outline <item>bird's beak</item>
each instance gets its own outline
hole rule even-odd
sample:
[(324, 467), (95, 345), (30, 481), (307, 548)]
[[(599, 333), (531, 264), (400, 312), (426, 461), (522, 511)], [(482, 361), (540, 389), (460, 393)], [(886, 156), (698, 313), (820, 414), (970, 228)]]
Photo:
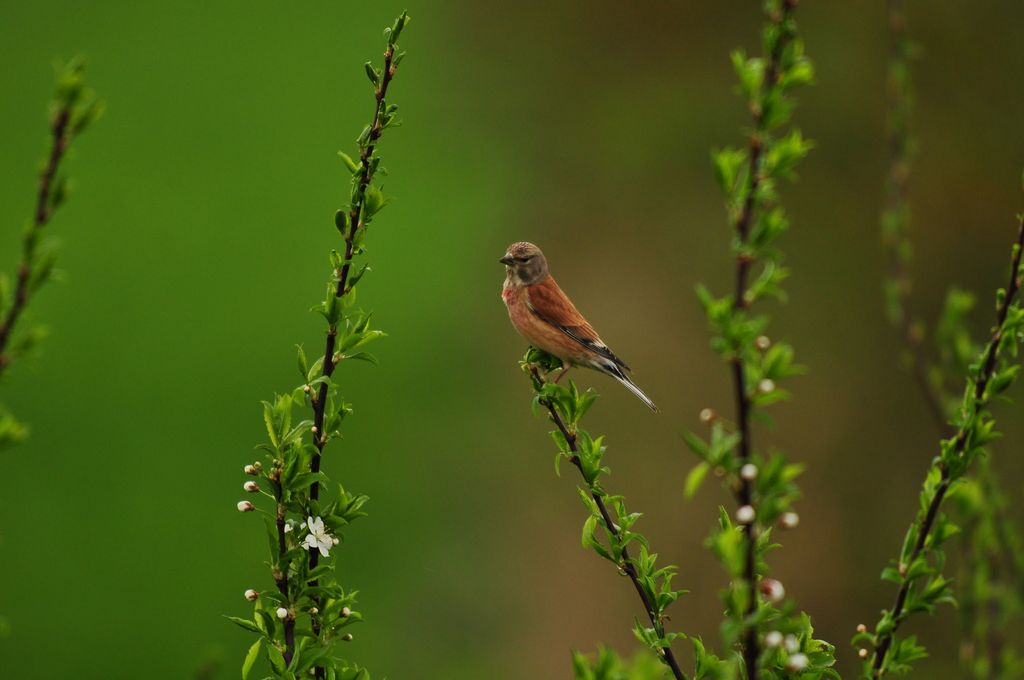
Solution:
[(514, 262), (513, 257), (507, 254), (498, 260), (499, 262), (507, 266), (511, 266)]

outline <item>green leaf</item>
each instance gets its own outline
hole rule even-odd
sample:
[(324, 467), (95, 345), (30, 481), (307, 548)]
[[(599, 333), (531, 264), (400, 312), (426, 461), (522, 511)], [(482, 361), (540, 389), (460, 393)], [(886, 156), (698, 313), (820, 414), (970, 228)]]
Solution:
[(710, 465), (705, 461), (703, 461), (690, 470), (686, 477), (684, 485), (684, 498), (691, 499), (696, 494), (710, 469)]
[(242, 680), (246, 680), (254, 664), (258, 657), (263, 642), (262, 638), (256, 640), (249, 649), (243, 662), (241, 670), (241, 674)]
[(251, 620), (238, 617), (228, 616), (226, 618), (233, 623), (244, 629), (258, 634), (262, 634), (262, 632), (255, 622)]

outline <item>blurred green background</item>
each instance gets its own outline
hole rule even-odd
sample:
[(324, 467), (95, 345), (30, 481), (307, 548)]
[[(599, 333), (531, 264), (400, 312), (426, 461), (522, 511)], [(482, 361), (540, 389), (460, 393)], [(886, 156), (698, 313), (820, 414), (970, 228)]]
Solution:
[[(331, 215), (347, 196), (347, 176), (334, 151), (351, 148), (373, 104), (361, 63), (381, 55), (381, 30), (405, 6), (414, 19), (402, 42), (409, 52), (392, 91), (407, 123), (381, 145), (394, 202), (376, 221), (369, 239), (373, 269), (359, 296), (391, 336), (376, 349), (383, 365), (348, 368), (339, 378), (357, 410), (326, 462), (332, 476), (371, 496), (371, 517), (353, 527), (338, 559), (342, 583), (359, 589), (367, 618), (347, 651), (378, 677), (466, 679), (568, 678), (570, 647), (591, 650), (601, 639), (629, 652), (636, 594), (578, 541), (582, 509), (572, 475), (554, 477), (546, 422), (530, 415), (528, 386), (516, 364), (524, 349), (499, 299), (505, 245), (526, 238), (544, 247), (558, 279), (663, 410), (656, 416), (603, 376), (576, 374), (605, 395), (588, 419), (591, 431), (608, 433), (611, 487), (628, 495), (657, 551), (682, 568), (678, 584), (693, 591), (674, 608), (673, 627), (716, 640), (722, 572), (702, 544), (724, 495), (711, 483), (690, 504), (682, 501), (682, 479), (694, 461), (679, 439), (705, 405), (730, 410), (727, 374), (708, 347), (706, 326), (692, 291), (699, 280), (723, 291), (731, 279), (728, 231), (708, 160), (710, 147), (735, 142), (748, 114), (734, 93), (728, 50), (758, 47), (759, 2), (406, 2), (37, 2), (0, 5), (0, 269), (12, 270), (21, 226), (31, 210), (54, 56), (89, 55), (89, 81), (109, 103), (107, 115), (82, 138), (67, 166), (78, 189), (53, 224), (68, 284), (48, 287), (32, 305), (31, 316), (53, 329), (39, 358), (11, 370), (0, 398), (34, 428), (31, 440), (0, 458), (0, 609), (13, 629), (0, 643), (0, 677), (189, 678), (211, 663), (221, 679), (234, 677), (251, 637), (220, 617), (249, 611), (241, 591), (269, 585), (259, 520), (237, 513), (245, 465), (264, 436), (258, 401), (296, 385), (294, 343), (320, 347), (322, 322), (307, 310), (321, 294), (336, 236)], [(777, 575), (840, 651), (842, 669), (852, 674), (856, 657), (846, 643), (858, 622), (872, 622), (893, 593), (877, 576), (902, 539), (935, 438), (922, 401), (899, 365), (898, 342), (883, 318), (878, 216), (884, 167), (885, 18), (882, 3), (804, 3), (798, 15), (820, 84), (802, 94), (796, 120), (818, 146), (785, 196), (795, 224), (784, 243), (793, 272), (789, 304), (777, 310), (771, 333), (792, 340), (810, 373), (793, 384), (795, 400), (777, 409), (777, 429), (756, 436), (807, 463), (801, 524), (773, 559)], [(992, 290), (1002, 282), (1021, 194), (1024, 53), (1019, 48), (1024, 5), (1003, 2), (910, 3), (911, 32), (925, 50), (918, 65), (917, 162), (913, 180), (916, 298), (930, 319), (951, 282), (979, 291), (978, 330), (989, 325)], [(918, 677), (956, 678), (956, 613), (948, 607), (936, 618), (912, 623), (932, 651)], [(998, 408), (1007, 439), (995, 446), (997, 467), (1014, 499), (1020, 496), (1024, 423), (1019, 405)]]

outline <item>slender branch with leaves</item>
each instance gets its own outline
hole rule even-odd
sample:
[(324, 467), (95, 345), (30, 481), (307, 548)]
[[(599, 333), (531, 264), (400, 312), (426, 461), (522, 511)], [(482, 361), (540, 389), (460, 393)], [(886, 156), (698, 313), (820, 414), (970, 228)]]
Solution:
[[(354, 608), (357, 592), (344, 590), (335, 576), (333, 563), (325, 562), (341, 539), (341, 532), (363, 513), (366, 496), (350, 493), (339, 483), (336, 496), (329, 502), (322, 498), (322, 490), (330, 481), (320, 467), (327, 443), (340, 438), (343, 421), (351, 411), (334, 376), (343, 361), (377, 361), (364, 347), (384, 334), (370, 327), (370, 314), (355, 308), (356, 286), (369, 269), (365, 263), (353, 270), (355, 259), (365, 253), (365, 238), (371, 221), (387, 203), (377, 178), (386, 174), (376, 150), (383, 132), (400, 124), (396, 106), (387, 102), (388, 88), (405, 53), (398, 50), (398, 39), (410, 20), (404, 12), (384, 33), (386, 47), (381, 71), (366, 63), (366, 70), (375, 91), (372, 120), (358, 137), (358, 161), (339, 151), (352, 180), (348, 206), (336, 212), (335, 225), (344, 240), (343, 254), (333, 249), (329, 257), (332, 271), (324, 300), (313, 307), (327, 322), (324, 354), (310, 364), (301, 346), (298, 350), (298, 366), (303, 384), (263, 405), (269, 443), (260, 445), (266, 459), (245, 466), (245, 473), (257, 478), (244, 483), (245, 491), (267, 498), (271, 509), (265, 511), (247, 499), (238, 503), (240, 512), (264, 512), (271, 557), (271, 573), (276, 590), (266, 591), (246, 590), (245, 598), (255, 603), (253, 618), (228, 617), (236, 624), (259, 635), (243, 661), (242, 676), (247, 677), (263, 650), (276, 677), (293, 678), (306, 673), (318, 678), (369, 680), (369, 672), (348, 660), (335, 655), (337, 643), (353, 640), (349, 626), (362, 618)], [(294, 408), (310, 408), (312, 418), (293, 423)]]
[(728, 216), (734, 232), (735, 288), (732, 294), (717, 297), (702, 285), (698, 287), (699, 298), (713, 331), (712, 347), (730, 367), (734, 396), (736, 420), (730, 421), (707, 408), (700, 419), (711, 428), (707, 436), (688, 434), (685, 442), (702, 461), (690, 472), (684, 489), (692, 496), (710, 470), (723, 479), (738, 505), (732, 514), (721, 508), (718, 525), (708, 544), (729, 572), (730, 584), (723, 594), (727, 618), (723, 626), (724, 642), (738, 653), (727, 658), (724, 677), (778, 677), (780, 673), (806, 671), (817, 677), (835, 677), (833, 645), (814, 639), (809, 617), (798, 612), (779, 581), (767, 577), (765, 555), (772, 547), (772, 527), (794, 528), (799, 520), (792, 508), (800, 493), (794, 481), (803, 469), (779, 452), (761, 453), (751, 438), (753, 420), (767, 417), (763, 409), (790, 396), (779, 384), (799, 372), (791, 345), (767, 337), (768, 316), (752, 312), (756, 303), (768, 298), (784, 298), (782, 284), (787, 276), (776, 242), (790, 224), (778, 197), (779, 182), (794, 177), (794, 168), (812, 146), (789, 122), (794, 106), (791, 91), (814, 80), (812, 64), (805, 56), (794, 18), (795, 0), (766, 2), (762, 57), (749, 57), (739, 50), (731, 57), (753, 120), (745, 148), (726, 148), (713, 154), (717, 179), (726, 197)]
[[(61, 171), (61, 165), (73, 143), (103, 112), (104, 104), (84, 82), (85, 61), (80, 57), (57, 67), (55, 92), (50, 104), (50, 137), (48, 154), (41, 164), (33, 215), (25, 227), (21, 243), (21, 252), (13, 285), (8, 275), (0, 274), (0, 379), (12, 362), (34, 348), (45, 335), (45, 329), (38, 325), (19, 335), (15, 332), (31, 299), (53, 276), (56, 259), (56, 240), (44, 238), (44, 230), (69, 195), (69, 181)], [(0, 405), (0, 449), (20, 441), (27, 435), (27, 428)]]
[(996, 292), (996, 320), (989, 339), (980, 355), (970, 367), (962, 400), (952, 419), (955, 434), (941, 441), (939, 454), (932, 463), (920, 494), (920, 508), (915, 520), (908, 529), (898, 559), (883, 572), (883, 578), (898, 585), (893, 606), (883, 612), (873, 631), (859, 632), (852, 643), (874, 647), (865, 662), (864, 677), (879, 678), (890, 672), (905, 672), (926, 653), (914, 636), (901, 638), (897, 635), (903, 623), (915, 612), (932, 612), (938, 604), (954, 602), (950, 581), (943, 573), (945, 557), (942, 547), (945, 541), (960, 530), (942, 512), (943, 502), (954, 487), (960, 484), (989, 443), (998, 437), (995, 420), (988, 408), (991, 400), (1009, 388), (1021, 369), (1016, 361), (1018, 346), (1024, 338), (1024, 313), (1017, 299), (1022, 279), (1021, 253), (1024, 248), (1024, 218), (1019, 219), (1018, 231), (1011, 253), (1011, 264), (1008, 284)]
[[(881, 223), (883, 241), (889, 262), (889, 274), (885, 284), (886, 309), (891, 322), (899, 331), (905, 347), (905, 363), (914, 376), (939, 437), (950, 437), (954, 431), (950, 421), (957, 408), (954, 385), (968, 372), (973, 357), (981, 351), (968, 329), (967, 316), (974, 305), (974, 295), (952, 287), (948, 292), (934, 335), (934, 359), (929, 353), (927, 325), (913, 313), (910, 265), (912, 256), (911, 213), (908, 188), (914, 145), (910, 130), (913, 107), (913, 64), (917, 49), (908, 36), (906, 10), (904, 0), (888, 0), (890, 53), (887, 87), (887, 141), (889, 161)], [(1016, 528), (1007, 514), (1005, 496), (988, 460), (982, 457), (974, 471), (949, 493), (957, 523), (964, 529), (960, 540), (959, 607), (963, 640), (960, 649), (962, 665), (973, 678), (981, 679), (1019, 677), (1022, 671), (1015, 652), (1005, 639), (1005, 630), (1022, 611), (1019, 565), (1021, 558)]]
[[(677, 680), (686, 678), (677, 661), (671, 646), (673, 640), (684, 635), (666, 631), (667, 610), (685, 591), (672, 589), (671, 581), (678, 569), (673, 565), (657, 567), (657, 554), (651, 553), (647, 538), (633, 529), (641, 514), (627, 511), (624, 496), (609, 494), (602, 486), (600, 478), (611, 471), (602, 463), (606, 451), (603, 435), (595, 438), (580, 426), (580, 421), (598, 398), (592, 390), (580, 393), (572, 380), (567, 388), (547, 379), (549, 373), (562, 368), (562, 361), (532, 347), (521, 362), (524, 371), (529, 375), (534, 392), (534, 408), (543, 408), (556, 428), (551, 435), (558, 449), (555, 460), (556, 472), (560, 470), (561, 460), (568, 460), (580, 473), (584, 485), (579, 488), (580, 497), (589, 514), (583, 526), (582, 541), (584, 547), (592, 550), (629, 578), (641, 601), (648, 622), (635, 619), (634, 630), (637, 639), (657, 654)], [(577, 657), (575, 663), (579, 672), (584, 659)], [(636, 554), (630, 552), (631, 543)]]

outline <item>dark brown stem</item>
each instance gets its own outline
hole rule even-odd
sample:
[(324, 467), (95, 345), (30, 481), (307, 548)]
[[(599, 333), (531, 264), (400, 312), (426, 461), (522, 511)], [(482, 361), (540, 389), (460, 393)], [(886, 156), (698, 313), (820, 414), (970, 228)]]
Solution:
[[(622, 562), (619, 566), (630, 579), (640, 598), (648, 617), (659, 636), (664, 637), (664, 624), (659, 619), (655, 609), (639, 581), (638, 574), (631, 558), (627, 546), (622, 547)], [(551, 419), (565, 439), (573, 455), (570, 460), (585, 478), (578, 454), (576, 435), (568, 429), (551, 402), (542, 399), (540, 403), (546, 408)], [(621, 541), (621, 531), (618, 525), (613, 519), (603, 499), (603, 495), (588, 484), (590, 494), (598, 509), (607, 530), (617, 541)], [(686, 676), (679, 666), (670, 646), (661, 649), (663, 658), (677, 680), (686, 680)], [(530, 368), (535, 380), (543, 383), (543, 379), (535, 368)]]
[[(954, 451), (957, 456), (964, 455), (970, 424), (976, 415), (986, 404), (985, 391), (997, 365), (999, 345), (1001, 341), (1006, 318), (1021, 286), (1020, 268), (1022, 252), (1024, 248), (1024, 219), (1020, 220), (1012, 257), (1010, 280), (1005, 289), (1005, 295), (998, 305), (994, 330), (982, 356), (981, 364), (976, 376), (973, 403), (974, 412), (957, 431), (954, 442)], [(904, 608), (913, 580), (903, 577), (892, 610), (893, 625), (890, 631), (876, 639), (872, 677), (877, 679), (882, 676), (885, 659), (904, 617)], [(918, 527), (917, 539), (911, 554), (903, 567), (909, 568), (921, 554), (929, 537), (950, 483), (949, 469), (940, 463), (941, 480)]]
[(22, 247), (22, 254), (17, 270), (17, 282), (11, 306), (0, 324), (0, 376), (10, 362), (10, 357), (7, 353), (7, 348), (18, 320), (28, 302), (31, 295), (31, 279), (36, 247), (41, 229), (48, 223), (51, 216), (52, 193), (59, 166), (70, 141), (68, 128), (73, 102), (69, 100), (58, 110), (51, 123), (51, 147), (47, 162), (39, 178), (37, 199), (33, 220), (24, 237)]
[[(384, 55), (384, 67), (380, 84), (375, 93), (375, 105), (367, 142), (360, 152), (361, 169), (354, 198), (349, 213), (347, 231), (343, 234), (345, 242), (344, 261), (337, 278), (334, 297), (341, 298), (349, 293), (348, 282), (353, 258), (355, 254), (355, 239), (358, 230), (366, 227), (363, 221), (363, 210), (366, 191), (372, 180), (374, 171), (371, 165), (376, 143), (382, 132), (382, 115), (385, 109), (387, 90), (394, 76), (396, 68), (393, 64), (394, 46), (389, 46)], [(311, 461), (311, 470), (314, 474), (320, 471), (322, 454), (327, 441), (327, 434), (324, 429), (328, 391), (328, 381), (323, 381), (319, 385), (312, 403), (314, 418), (313, 442), (316, 449)], [(331, 324), (327, 330), (321, 377), (330, 378), (336, 368), (335, 351), (338, 329), (337, 324)], [(309, 550), (309, 570), (316, 568), (320, 556), (317, 550)], [(320, 483), (315, 481), (310, 488), (310, 501), (319, 501)], [(315, 667), (315, 678), (324, 678), (325, 671), (323, 667)], [(318, 620), (314, 618), (312, 625), (313, 633), (319, 636), (320, 628)], [(313, 580), (310, 585), (317, 586), (317, 581)]]
[[(276, 508), (276, 523), (278, 542), (278, 559), (273, 571), (274, 579), (280, 593), (289, 607), (289, 614), (284, 621), (285, 648), (283, 655), (286, 664), (290, 664), (294, 654), (295, 646), (294, 634), (295, 624), (295, 619), (291, 611), (291, 599), (289, 591), (289, 581), (288, 576), (289, 566), (285, 558), (287, 552), (285, 515), (286, 509), (279, 496)], [(278, 494), (282, 493), (279, 489)]]
[[(764, 149), (766, 129), (763, 106), (758, 106), (755, 111), (755, 131), (748, 144), (748, 183), (742, 208), (735, 221), (734, 227), (740, 246), (737, 258), (734, 305), (736, 310), (745, 309), (750, 305), (747, 299), (749, 270), (755, 259), (745, 249), (758, 207), (757, 195), (761, 185), (761, 166)], [(742, 360), (739, 351), (731, 366), (737, 426), (740, 437), (738, 451), (741, 465), (748, 463), (752, 453), (750, 429), (751, 404)], [(745, 560), (743, 577), (748, 595), (745, 617), (750, 618), (757, 610), (756, 536), (754, 522), (744, 525)], [(777, 85), (781, 58), (785, 47), (792, 38), (791, 32), (786, 31), (775, 42), (767, 63), (762, 93), (771, 93)], [(748, 680), (758, 680), (757, 663), (760, 651), (756, 627), (747, 624), (743, 636), (743, 654)], [(740, 478), (736, 498), (740, 506), (751, 505), (753, 498), (753, 482)], [(796, 5), (795, 0), (784, 0), (781, 13), (775, 20), (777, 26), (784, 27)]]

